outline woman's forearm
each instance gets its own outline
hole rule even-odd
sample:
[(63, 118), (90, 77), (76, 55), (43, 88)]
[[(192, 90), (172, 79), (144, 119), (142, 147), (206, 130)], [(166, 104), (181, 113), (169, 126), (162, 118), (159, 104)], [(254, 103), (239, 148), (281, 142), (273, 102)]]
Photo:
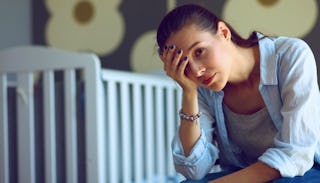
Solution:
[[(200, 127), (200, 123), (196, 123), (191, 121), (185, 120), (182, 119), (181, 122), (179, 130), (179, 136), (184, 150), (185, 156), (189, 156), (191, 150), (196, 142), (199, 138), (201, 133)], [(183, 92), (182, 103), (182, 112), (188, 115), (193, 115), (198, 113), (199, 111), (197, 95), (197, 91), (196, 90), (194, 91), (190, 91), (186, 92), (186, 91)]]
[(281, 176), (278, 170), (275, 169), (262, 162), (259, 161), (245, 168), (233, 173), (220, 178), (209, 182), (210, 183), (240, 183), (238, 182), (245, 183), (265, 183), (273, 180), (279, 178)]

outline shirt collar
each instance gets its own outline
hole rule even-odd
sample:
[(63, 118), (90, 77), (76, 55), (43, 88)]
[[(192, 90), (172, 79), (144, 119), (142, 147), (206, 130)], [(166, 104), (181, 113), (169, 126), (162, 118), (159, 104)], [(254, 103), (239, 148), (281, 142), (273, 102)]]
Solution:
[(263, 85), (276, 85), (278, 84), (277, 73), (277, 61), (278, 57), (277, 57), (274, 39), (269, 37), (263, 37), (265, 36), (257, 32), (257, 36), (259, 40), (260, 60), (260, 83)]

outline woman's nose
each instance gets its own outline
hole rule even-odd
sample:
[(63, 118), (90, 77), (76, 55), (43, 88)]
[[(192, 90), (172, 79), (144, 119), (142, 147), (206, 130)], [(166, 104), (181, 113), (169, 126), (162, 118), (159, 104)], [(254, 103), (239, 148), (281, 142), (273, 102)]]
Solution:
[(189, 67), (190, 67), (192, 73), (197, 77), (198, 77), (202, 76), (205, 71), (205, 66), (204, 68), (201, 64), (189, 63)]

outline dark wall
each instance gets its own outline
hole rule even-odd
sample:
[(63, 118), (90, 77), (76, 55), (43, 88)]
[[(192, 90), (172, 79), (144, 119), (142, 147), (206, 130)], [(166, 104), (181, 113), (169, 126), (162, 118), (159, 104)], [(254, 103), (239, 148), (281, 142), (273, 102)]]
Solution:
[[(157, 61), (155, 38), (155, 32), (162, 17), (174, 6), (192, 2), (203, 4), (213, 11), (219, 16), (223, 16), (224, 7), (228, 1), (222, 0), (201, 0), (197, 1), (187, 0), (157, 0), (153, 1), (147, 0), (122, 0), (105, 1), (108, 3), (96, 3), (87, 0), (90, 4), (81, 8), (77, 3), (82, 1), (56, 1), (59, 11), (51, 8), (52, 5), (45, 5), (43, 0), (33, 0), (33, 13), (32, 18), (33, 32), (33, 44), (48, 45), (61, 48), (79, 51), (91, 51), (95, 52), (100, 56), (102, 66), (108, 68), (141, 72), (150, 72), (163, 67)], [(320, 52), (318, 51), (320, 47), (319, 35), (320, 29), (320, 19), (317, 18), (316, 23), (312, 26), (312, 30), (300, 37), (310, 45), (314, 52), (316, 60), (320, 61)], [(54, 34), (59, 36), (60, 42), (49, 41), (48, 35), (47, 35), (49, 24), (54, 18), (56, 22), (63, 22), (59, 28), (56, 28)], [(264, 0), (256, 0), (262, 6), (267, 6), (263, 3), (269, 3), (270, 8), (277, 6), (277, 3), (281, 3), (281, 0), (274, 0), (270, 1)], [(283, 15), (290, 13), (301, 15), (309, 10), (303, 9), (305, 1), (301, 1), (302, 12), (291, 12), (290, 8), (283, 9)], [(93, 26), (93, 22), (100, 17), (102, 17), (102, 22), (98, 25)], [(270, 12), (270, 21), (278, 19)], [(319, 12), (319, 2), (315, 0), (316, 7)], [(259, 14), (253, 15), (259, 22)], [(239, 11), (249, 11), (240, 7)], [(96, 48), (101, 43), (100, 50)], [(92, 39), (98, 40), (90, 43)], [(274, 2), (273, 6), (268, 2)], [(69, 45), (74, 42), (77, 45)], [(85, 29), (91, 26), (90, 30)], [(69, 32), (68, 29), (74, 29)], [(74, 2), (73, 4), (66, 2)]]

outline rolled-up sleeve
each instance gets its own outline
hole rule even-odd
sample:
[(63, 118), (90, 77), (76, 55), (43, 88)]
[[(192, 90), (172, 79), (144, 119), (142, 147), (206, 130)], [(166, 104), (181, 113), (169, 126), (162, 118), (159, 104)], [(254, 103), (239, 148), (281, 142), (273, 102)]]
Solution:
[(314, 57), (309, 47), (302, 41), (298, 41), (293, 44), (286, 44), (291, 45), (287, 50), (288, 54), (283, 54), (281, 60), (279, 63), (279, 88), (281, 92), (281, 97), (283, 104), (281, 109), (282, 123), (281, 128), (275, 138), (275, 148), (268, 149), (259, 159), (261, 161), (278, 170), (283, 177), (288, 177), (301, 176), (313, 166), (315, 153), (319, 139), (320, 129), (320, 114), (319, 107), (320, 101), (316, 67)]
[(176, 170), (178, 172), (185, 176), (186, 178), (195, 180), (203, 178), (210, 170), (218, 157), (218, 149), (211, 143), (207, 139), (204, 130), (202, 129), (200, 138), (198, 140), (191, 151), (190, 155), (187, 158), (184, 154), (183, 148), (180, 140), (178, 135), (175, 136), (172, 142), (173, 157)]
[(185, 176), (186, 178), (195, 180), (203, 178), (212, 168), (214, 166), (219, 154), (218, 149), (213, 142), (213, 135), (215, 128), (214, 126), (215, 122), (212, 114), (210, 111), (212, 110), (206, 102), (208, 98), (212, 97), (207, 93), (199, 92), (198, 98), (199, 104), (199, 109), (202, 113), (200, 117), (201, 134), (199, 138), (192, 149), (188, 157), (185, 156), (184, 152), (178, 133), (174, 138), (172, 142), (172, 149), (174, 164), (177, 172), (178, 172)]

